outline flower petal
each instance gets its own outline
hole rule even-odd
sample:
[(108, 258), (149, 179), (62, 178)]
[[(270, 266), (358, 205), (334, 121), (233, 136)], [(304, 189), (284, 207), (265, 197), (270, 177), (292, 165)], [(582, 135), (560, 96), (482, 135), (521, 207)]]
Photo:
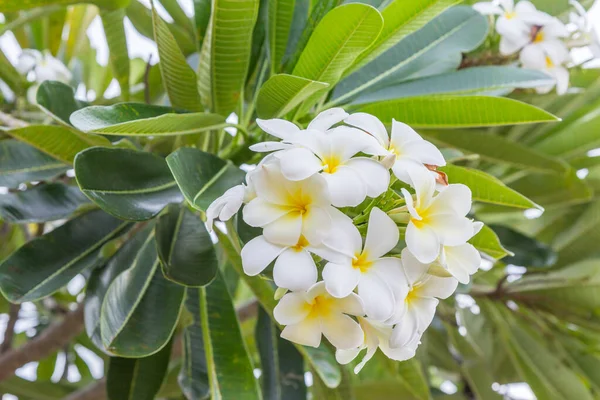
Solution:
[(339, 298), (343, 298), (349, 295), (357, 286), (361, 277), (360, 271), (352, 267), (350, 258), (348, 262), (343, 264), (339, 264), (330, 262), (326, 264), (322, 272), (323, 279), (326, 285), (327, 291), (334, 297)]
[(284, 216), (290, 212), (290, 208), (274, 204), (267, 201), (260, 197), (256, 197), (243, 208), (243, 220), (249, 225), (253, 227), (262, 227)]
[(317, 206), (309, 206), (304, 214), (302, 214), (302, 235), (312, 244), (320, 244), (325, 237), (327, 236), (331, 229), (332, 224), (330, 214), (324, 209)]
[(433, 297), (441, 299), (445, 299), (452, 295), (455, 291), (459, 282), (455, 278), (451, 277), (441, 277), (430, 275), (428, 275), (424, 282), (420, 285), (418, 291), (418, 295), (422, 297)]
[(429, 263), (423, 263), (418, 260), (411, 252), (408, 248), (403, 248), (401, 255), (401, 261), (403, 270), (406, 277), (407, 283), (412, 286), (422, 280), (426, 275), (430, 265)]
[(365, 200), (367, 193), (367, 188), (360, 175), (351, 168), (344, 166), (340, 166), (333, 174), (325, 173), (321, 175), (326, 179), (329, 189), (331, 200), (331, 204), (337, 207), (344, 207), (349, 206), (353, 207), (358, 205)]
[(250, 150), (256, 152), (268, 152), (282, 150), (291, 148), (294, 145), (286, 144), (288, 143), (269, 141), (257, 143), (249, 147)]
[(446, 165), (445, 159), (440, 151), (436, 146), (429, 142), (424, 140), (414, 140), (416, 141), (411, 141), (404, 144), (403, 150), (413, 158), (418, 160), (424, 164), (428, 164), (438, 166), (442, 166)]
[(385, 213), (375, 206), (370, 213), (364, 249), (368, 256), (369, 260), (373, 261), (381, 257), (393, 249), (397, 244), (399, 240), (399, 231), (394, 221)]
[(380, 163), (376, 160), (364, 157), (358, 157), (350, 159), (346, 162), (346, 166), (353, 169), (361, 178), (366, 185), (367, 192), (367, 196), (374, 198), (387, 191), (390, 181), (390, 175), (387, 169)]
[(255, 276), (261, 272), (276, 258), (285, 250), (285, 248), (268, 242), (262, 235), (261, 235), (249, 241), (241, 250), (241, 255), (242, 265), (245, 273), (250, 276)]
[(503, 11), (495, 2), (491, 1), (487, 2), (480, 2), (473, 4), (473, 8), (480, 13), (486, 15), (499, 15), (503, 13)]
[(269, 242), (285, 246), (293, 246), (297, 244), (300, 238), (302, 231), (302, 215), (298, 212), (291, 212), (264, 226), (263, 234)]
[(272, 119), (266, 120), (257, 118), (256, 121), (257, 125), (264, 131), (269, 134), (284, 140), (295, 134), (299, 132), (300, 130), (296, 125), (286, 120), (280, 119)]
[(333, 314), (326, 318), (321, 318), (321, 328), (324, 336), (338, 349), (351, 349), (361, 345), (364, 339), (364, 333), (359, 324), (347, 315), (339, 314)]
[(314, 318), (308, 318), (300, 322), (286, 326), (281, 333), (281, 337), (283, 338), (299, 344), (314, 347), (319, 347), (321, 340), (322, 333), (320, 324), (318, 319)]
[(307, 318), (311, 309), (306, 300), (305, 292), (291, 292), (284, 295), (275, 307), (273, 313), (275, 319), (279, 324), (286, 325), (295, 324)]
[(432, 214), (443, 213), (454, 213), (461, 217), (467, 215), (471, 208), (472, 202), (472, 194), (470, 189), (466, 185), (460, 184), (452, 184), (449, 185), (435, 197), (430, 206), (428, 211)]
[(440, 250), (441, 243), (435, 231), (428, 226), (422, 226), (421, 228), (417, 228), (413, 222), (410, 222), (407, 227), (405, 239), (407, 247), (414, 256), (422, 263), (431, 263), (438, 257)]
[(376, 138), (383, 147), (387, 149), (389, 146), (389, 135), (383, 123), (379, 119), (372, 115), (360, 112), (352, 114), (343, 121), (347, 124), (351, 125), (363, 130)]
[(317, 269), (314, 261), (308, 251), (304, 250), (297, 250), (293, 248), (287, 248), (277, 259), (274, 266), (273, 275), (274, 280), (277, 286), (288, 289), (292, 291), (306, 291), (317, 282)]
[(428, 222), (428, 227), (434, 230), (441, 243), (445, 245), (454, 246), (463, 244), (473, 236), (473, 226), (472, 221), (465, 217), (460, 217), (454, 214), (436, 214), (438, 215), (431, 216)]
[(280, 160), (281, 171), (285, 178), (294, 181), (304, 180), (305, 179), (320, 171), (323, 167), (322, 161), (309, 150), (305, 148), (297, 148), (299, 147), (276, 153), (276, 157)]
[(474, 274), (479, 268), (481, 264), (481, 256), (474, 246), (468, 243), (457, 246), (444, 246), (445, 260), (445, 267), (460, 283), (467, 284), (470, 279), (470, 275)]
[(308, 125), (307, 129), (313, 129), (323, 131), (330, 129), (334, 125), (342, 121), (350, 115), (341, 108), (335, 107), (324, 111), (318, 114)]
[(392, 119), (392, 127), (390, 145), (397, 149), (402, 148), (405, 143), (418, 140), (423, 140), (421, 136), (413, 129), (408, 125), (402, 122)]
[(391, 335), (389, 344), (391, 348), (401, 348), (405, 346), (413, 340), (415, 336), (419, 335), (418, 326), (418, 321), (415, 310), (410, 307), (405, 314), (402, 319), (394, 328)]
[(350, 293), (348, 296), (337, 300), (335, 304), (335, 308), (344, 313), (349, 315), (358, 316), (363, 316), (365, 313), (364, 308), (364, 304), (362, 300), (358, 295), (354, 293)]
[(383, 321), (391, 317), (395, 310), (395, 299), (391, 289), (376, 273), (367, 273), (362, 275), (358, 287), (358, 293), (362, 300), (365, 306), (365, 312), (369, 318), (379, 321)]
[(339, 364), (344, 365), (348, 364), (354, 360), (358, 355), (362, 349), (362, 346), (358, 347), (349, 349), (338, 349), (335, 354), (336, 360)]

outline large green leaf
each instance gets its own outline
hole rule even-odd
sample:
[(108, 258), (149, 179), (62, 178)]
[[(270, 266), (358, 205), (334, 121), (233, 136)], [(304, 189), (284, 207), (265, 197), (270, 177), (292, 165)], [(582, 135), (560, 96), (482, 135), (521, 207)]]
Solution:
[(202, 107), (196, 83), (197, 79), (196, 74), (188, 64), (185, 57), (169, 29), (167, 24), (162, 20), (153, 6), (152, 16), (154, 29), (154, 36), (158, 49), (160, 60), (159, 65), (162, 76), (162, 81), (171, 103), (174, 107), (192, 111), (202, 111)]
[(545, 111), (525, 103), (503, 97), (471, 96), (428, 96), (377, 102), (358, 106), (356, 111), (373, 114), (387, 124), (391, 123), (393, 119), (401, 121), (415, 128), (450, 128), (510, 125), (557, 121), (558, 119)]
[(88, 132), (141, 119), (147, 119), (171, 113), (175, 113), (177, 111), (170, 107), (144, 104), (142, 103), (119, 103), (111, 106), (89, 106), (75, 112), (71, 115), (70, 121), (79, 130)]
[(258, 0), (212, 0), (211, 16), (202, 48), (198, 74), (198, 85), (203, 101), (212, 111), (225, 116), (234, 111), (239, 101), (246, 78), (251, 50), (253, 28), (257, 18), (259, 2)]
[(57, 121), (65, 125), (70, 126), (69, 118), (72, 113), (89, 105), (87, 102), (75, 99), (75, 94), (73, 88), (61, 82), (55, 81), (44, 81), (38, 88), (36, 94), (38, 107)]
[(271, 77), (261, 88), (257, 97), (256, 106), (258, 117), (267, 119), (281, 117), (292, 110), (301, 103), (312, 95), (329, 87), (329, 84), (291, 75), (284, 74), (280, 74)]
[(18, 376), (13, 376), (0, 382), (0, 389), (2, 392), (18, 396), (19, 400), (63, 400), (69, 396), (72, 392), (76, 390), (71, 384), (37, 380), (33, 381), (17, 377)]
[(107, 290), (116, 277), (133, 265), (139, 251), (147, 239), (153, 228), (153, 225), (148, 225), (125, 243), (118, 251), (107, 263), (104, 267), (93, 270), (87, 282), (86, 293), (84, 304), (84, 319), (86, 332), (91, 341), (101, 350), (106, 351), (102, 342), (100, 327), (101, 313), (101, 309)]
[[(18, 94), (22, 94), (26, 86), (25, 85), (26, 81), (19, 73), (10, 61), (5, 55), (3, 51), (0, 50), (0, 79), (8, 85), (14, 92)], [(0, 9), (2, 6), (0, 4)]]
[(494, 162), (503, 163), (515, 166), (519, 168), (526, 168), (544, 172), (565, 173), (568, 168), (565, 163), (515, 142), (510, 141), (500, 136), (480, 131), (449, 130), (445, 131), (434, 131), (424, 133), (427, 137), (438, 143), (454, 147), (467, 152), (478, 154), (485, 159)]
[(13, 302), (33, 301), (49, 295), (64, 286), (75, 276), (86, 269), (94, 266), (101, 261), (99, 254), (101, 247), (107, 242), (125, 230), (130, 225), (107, 214), (100, 210), (96, 210), (75, 218), (45, 235), (34, 239), (23, 246), (3, 261), (0, 265), (0, 289), (6, 298)]
[[(373, 7), (357, 3), (351, 3), (335, 8), (324, 17), (312, 34), (294, 69), (292, 74), (301, 77), (316, 81), (332, 84), (338, 82), (345, 70), (355, 61), (359, 54), (369, 47), (378, 36), (383, 26), (383, 19), (380, 13)], [(314, 104), (322, 93), (316, 93), (308, 98), (303, 107), (307, 109)]]
[(197, 289), (188, 289), (188, 309), (195, 318), (200, 318), (203, 334), (203, 346), (206, 357), (206, 363), (211, 394), (213, 399), (261, 399), (257, 382), (253, 374), (253, 369), (240, 329), (233, 302), (222, 277), (219, 272), (210, 285)]
[(276, 73), (280, 70), (281, 64), (285, 54), (288, 42), (288, 39), (292, 23), (295, 5), (295, 0), (269, 0), (268, 5), (268, 26), (267, 31), (268, 35), (269, 55), (272, 75)]
[(256, 328), (256, 339), (261, 361), (263, 398), (270, 400), (306, 400), (307, 391), (304, 379), (304, 365), (302, 356), (296, 349), (292, 343), (280, 337), (280, 332), (272, 321), (268, 313), (260, 307)]
[(503, 247), (496, 233), (490, 228), (485, 224), (480, 231), (474, 237), (469, 240), (469, 244), (470, 243), (480, 251), (495, 259), (500, 259), (513, 253)]
[(166, 278), (186, 286), (203, 286), (209, 284), (215, 276), (218, 268), (218, 261), (212, 241), (203, 221), (186, 207), (170, 206), (167, 213), (160, 216), (156, 228), (156, 237), (157, 249), (163, 272)]
[(384, 21), (384, 26), (381, 33), (373, 45), (357, 58), (356, 66), (363, 65), (374, 59), (384, 52), (409, 35), (420, 29), (427, 23), (452, 5), (459, 2), (456, 0), (423, 0), (419, 1), (405, 0), (396, 0), (391, 2), (381, 11)]
[(579, 179), (575, 172), (571, 170), (562, 175), (540, 174), (529, 174), (521, 178), (510, 183), (510, 187), (545, 208), (585, 202), (591, 199), (592, 195), (592, 190), (583, 180)]
[(71, 164), (78, 153), (88, 148), (95, 146), (109, 146), (110, 142), (105, 138), (94, 135), (85, 135), (74, 131), (65, 127), (46, 125), (32, 125), (26, 127), (3, 131), (14, 138), (26, 143), (57, 159), (65, 162)]
[(5, 0), (0, 5), (0, 12), (11, 12), (24, 10), (42, 6), (57, 5), (64, 5), (62, 6), (81, 3), (90, 3), (95, 4), (102, 8), (109, 9), (114, 9), (127, 6), (130, 0), (52, 0)]
[(125, 8), (121, 8), (113, 10), (107, 11), (101, 9), (100, 14), (103, 25), (109, 52), (109, 63), (112, 69), (113, 73), (119, 84), (121, 91), (121, 96), (125, 101), (129, 101), (130, 91), (130, 61), (128, 53), (124, 24), (125, 18)]
[(62, 183), (51, 183), (49, 184), (39, 185), (24, 191), (19, 191), (5, 194), (0, 196), (0, 217), (5, 221), (13, 223), (38, 223), (68, 218), (72, 214), (79, 208), (89, 203), (88, 200), (76, 186), (69, 186)]
[(114, 148), (110, 149), (97, 147), (84, 151), (77, 156), (74, 165), (77, 181), (82, 191), (95, 203), (109, 213), (123, 219), (136, 220), (145, 220), (153, 218), (168, 204), (181, 202), (183, 198), (174, 180), (164, 159), (156, 154), (126, 149)]
[(0, 186), (15, 188), (20, 184), (35, 181), (41, 181), (48, 180), (67, 171), (67, 167), (64, 163), (57, 160), (22, 142), (10, 139), (0, 141)]
[(124, 357), (144, 357), (156, 353), (166, 345), (174, 332), (184, 300), (185, 288), (170, 281), (164, 277), (160, 268), (153, 234), (151, 234), (141, 248), (132, 266), (121, 274), (112, 282), (107, 291), (102, 305), (100, 322), (102, 342), (107, 350), (112, 354)]
[(528, 69), (506, 66), (486, 66), (463, 69), (453, 72), (430, 76), (393, 85), (360, 95), (351, 104), (359, 104), (398, 98), (422, 96), (432, 94), (459, 94), (463, 95), (474, 94), (494, 94), (499, 92), (510, 91), (515, 88), (534, 88), (540, 86), (554, 84), (552, 78), (542, 72)]
[(580, 216), (575, 221), (571, 220), (567, 229), (558, 234), (552, 246), (559, 252), (559, 265), (565, 265), (591, 256), (595, 256), (599, 253), (598, 244), (598, 240), (600, 240), (600, 235), (597, 228), (600, 221), (600, 201), (596, 200), (588, 205)]
[(147, 357), (141, 358), (130, 358), (110, 357), (108, 366), (106, 386), (107, 393), (110, 400), (151, 400), (155, 399), (167, 372), (171, 350), (172, 341), (157, 353)]
[(194, 148), (181, 148), (176, 151), (167, 157), (167, 163), (178, 185), (186, 200), (194, 207), (204, 212), (212, 202), (230, 188), (242, 182), (245, 175), (243, 171), (236, 167), (232, 163), (223, 160), (209, 153), (206, 153)]
[[(404, 81), (455, 70), (460, 64), (463, 52), (468, 52), (478, 47), (487, 35), (488, 27), (487, 18), (465, 5), (448, 9), (420, 29), (388, 49), (381, 55), (348, 76), (335, 87), (333, 103), (340, 104), (366, 91), (380, 89)], [(402, 7), (402, 2), (392, 8)], [(441, 7), (448, 7), (447, 3)]]
[(519, 193), (510, 188), (496, 178), (482, 171), (453, 165), (448, 165), (439, 169), (448, 175), (449, 183), (460, 183), (465, 185), (471, 189), (473, 200), (511, 207), (524, 208), (538, 208), (540, 207)]

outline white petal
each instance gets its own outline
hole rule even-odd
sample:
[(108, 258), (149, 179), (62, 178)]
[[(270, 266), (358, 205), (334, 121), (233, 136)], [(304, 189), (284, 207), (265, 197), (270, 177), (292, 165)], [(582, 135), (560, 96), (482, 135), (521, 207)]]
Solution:
[(370, 359), (374, 356), (376, 352), (378, 347), (369, 346), (365, 355), (359, 364), (358, 363), (354, 369), (354, 374), (358, 374)]
[(374, 260), (381, 257), (393, 249), (397, 244), (399, 240), (399, 231), (394, 221), (385, 213), (375, 206), (370, 213), (364, 250), (368, 255), (368, 260)]
[(322, 112), (315, 117), (309, 124), (307, 128), (316, 130), (325, 131), (329, 129), (334, 125), (342, 121), (349, 116), (342, 108), (332, 108)]
[(349, 315), (358, 316), (363, 316), (365, 313), (364, 308), (364, 304), (362, 300), (356, 293), (351, 293), (346, 297), (336, 300), (335, 307), (339, 311)]
[(461, 216), (466, 216), (471, 209), (472, 199), (472, 194), (470, 189), (466, 185), (460, 184), (451, 184), (445, 188), (442, 192), (438, 194), (432, 202), (429, 208), (429, 212), (433, 214), (436, 213), (447, 213), (451, 212)]
[(245, 206), (243, 210), (243, 220), (249, 225), (253, 227), (262, 227), (284, 216), (290, 212), (290, 208), (277, 205), (266, 201), (262, 197), (257, 197)]
[(423, 263), (431, 263), (438, 257), (441, 243), (435, 231), (427, 226), (422, 226), (421, 228), (417, 228), (411, 221), (407, 227), (405, 238), (407, 246), (410, 251), (417, 259)]
[(429, 218), (428, 223), (429, 227), (434, 230), (441, 243), (441, 244), (453, 246), (463, 244), (473, 236), (473, 226), (471, 221), (464, 217), (460, 217), (454, 214), (437, 214)]
[(326, 261), (331, 262), (340, 263), (344, 263), (352, 259), (352, 257), (335, 249), (327, 246), (331, 242), (328, 242), (329, 237), (326, 237), (322, 243), (315, 245), (307, 246), (305, 249)]
[(420, 220), (422, 219), (418, 213), (415, 207), (414, 201), (411, 194), (405, 188), (401, 188), (401, 192), (406, 203), (406, 206), (412, 218), (417, 219), (415, 220)]
[(401, 260), (403, 269), (407, 280), (410, 285), (415, 285), (425, 277), (429, 268), (430, 264), (421, 262), (412, 254), (408, 248), (403, 249), (401, 254), (402, 258)]
[(309, 289), (306, 293), (306, 296), (311, 302), (315, 297), (320, 296), (329, 296), (329, 295), (326, 289), (325, 282), (321, 281), (319, 281), (310, 288)]
[(404, 144), (403, 149), (405, 151), (413, 158), (418, 160), (424, 164), (428, 164), (438, 166), (442, 166), (446, 165), (445, 159), (440, 151), (436, 146), (429, 142), (424, 140), (419, 140), (417, 141), (412, 141)]
[(480, 13), (486, 15), (499, 15), (503, 13), (503, 11), (495, 2), (491, 1), (489, 2), (480, 2), (473, 4), (473, 8)]
[(252, 184), (257, 195), (258, 196), (271, 203), (283, 205), (287, 205), (289, 198), (289, 194), (286, 189), (286, 182), (288, 182), (282, 174), (279, 166), (277, 157), (272, 156), (268, 156), (271, 162), (259, 165), (251, 175)]
[(389, 154), (389, 152), (374, 137), (359, 129), (346, 126), (341, 126), (330, 130), (327, 136), (332, 140), (332, 150), (343, 160), (347, 160), (356, 154), (360, 152), (372, 155), (379, 155), (383, 156)]
[(333, 174), (325, 173), (321, 175), (326, 179), (329, 189), (332, 205), (339, 207), (344, 207), (349, 206), (353, 207), (358, 205), (365, 200), (367, 193), (366, 184), (363, 182), (358, 173), (351, 168), (344, 166), (340, 166)]
[(263, 142), (252, 145), (248, 148), (252, 151), (257, 152), (268, 152), (281, 150), (288, 149), (292, 147), (292, 145), (286, 143), (280, 142), (266, 141), (268, 142)]
[(401, 321), (395, 326), (392, 332), (389, 343), (391, 348), (401, 348), (405, 346), (413, 340), (415, 336), (419, 335), (418, 326), (418, 320), (414, 309), (408, 309)]
[(377, 118), (372, 115), (365, 113), (353, 113), (343, 121), (348, 124), (356, 127), (363, 130), (368, 133), (375, 137), (378, 141), (383, 147), (388, 148), (389, 144), (389, 136), (385, 127), (383, 123)]
[(529, 35), (529, 28), (525, 22), (518, 18), (511, 18), (509, 19), (504, 16), (500, 16), (496, 22), (496, 31), (502, 36), (506, 37), (510, 40), (514, 42), (520, 43), (522, 40), (522, 38)]
[(543, 50), (540, 46), (533, 44), (523, 47), (519, 55), (520, 60), (524, 68), (543, 70), (546, 68), (546, 56)]
[(359, 324), (351, 318), (346, 315), (340, 314), (334, 314), (326, 318), (321, 318), (321, 327), (324, 335), (330, 342), (334, 346), (338, 349), (350, 349), (362, 345), (364, 338), (364, 334)]
[(550, 58), (554, 65), (559, 66), (568, 61), (570, 55), (567, 47), (563, 41), (556, 39), (540, 42), (540, 46), (544, 51)]
[(568, 89), (569, 85), (569, 73), (567, 69), (563, 67), (555, 67), (553, 73), (556, 79), (557, 94), (561, 95), (566, 93)]
[(326, 285), (327, 291), (333, 296), (337, 298), (343, 298), (349, 295), (357, 286), (361, 277), (360, 270), (353, 268), (351, 264), (351, 260), (348, 260), (348, 262), (343, 264), (332, 263), (332, 262), (326, 264), (323, 270), (322, 275)]
[(281, 119), (273, 119), (265, 120), (257, 118), (256, 121), (257, 124), (262, 130), (271, 135), (277, 137), (281, 139), (286, 139), (295, 134), (299, 132), (300, 130), (296, 125), (288, 121)]
[(418, 345), (420, 337), (419, 335), (414, 335), (412, 340), (404, 345), (406, 346), (398, 348), (391, 348), (388, 343), (381, 343), (380, 346), (381, 351), (389, 358), (396, 361), (404, 361), (414, 357), (416, 354), (416, 349)]
[(362, 349), (362, 347), (355, 347), (357, 348), (347, 349), (338, 349), (335, 354), (336, 360), (339, 364), (344, 365), (345, 365), (351, 362), (355, 359)]
[(390, 145), (396, 148), (402, 148), (405, 143), (412, 141), (419, 140), (423, 140), (421, 136), (408, 125), (399, 121), (392, 119), (392, 125), (391, 138)]
[(391, 289), (376, 273), (367, 273), (363, 274), (358, 285), (358, 293), (365, 305), (365, 311), (368, 317), (378, 321), (383, 321), (389, 318), (395, 312), (395, 299)]
[(274, 280), (277, 286), (288, 289), (292, 291), (303, 291), (307, 290), (317, 282), (317, 268), (310, 254), (305, 250), (297, 250), (293, 248), (288, 248), (280, 254), (275, 263), (273, 273)]
[(452, 295), (457, 288), (458, 282), (455, 278), (451, 277), (444, 278), (431, 275), (428, 275), (424, 282), (419, 286), (418, 291), (418, 295), (424, 297), (433, 297), (441, 299), (445, 299)]
[(244, 271), (247, 275), (253, 276), (258, 274), (264, 270), (285, 248), (268, 242), (262, 235), (251, 240), (242, 248), (241, 253), (242, 264)]
[(265, 226), (264, 225), (263, 234), (269, 242), (285, 246), (293, 246), (298, 243), (302, 230), (302, 215), (297, 212), (293, 212), (281, 217)]
[(418, 322), (417, 323), (418, 333), (422, 334), (432, 322), (435, 315), (435, 311), (439, 302), (436, 298), (420, 297), (416, 297), (410, 303), (410, 307), (412, 311), (413, 309)]
[[(398, 156), (392, 168), (394, 174), (399, 180), (408, 184), (414, 187), (414, 184), (412, 180), (412, 176), (424, 176), (429, 174), (429, 170), (420, 162), (410, 157), (406, 156)], [(421, 170), (423, 173), (419, 173), (415, 170)]]
[(445, 260), (445, 266), (447, 269), (460, 283), (467, 284), (470, 279), (470, 275), (474, 274), (477, 271), (481, 264), (481, 255), (471, 244), (467, 243), (459, 246), (444, 246)]
[(281, 337), (283, 338), (299, 344), (314, 347), (319, 347), (321, 340), (322, 333), (320, 324), (318, 319), (314, 318), (308, 318), (296, 324), (286, 326), (281, 333)]
[(501, 36), (500, 40), (499, 49), (500, 53), (506, 56), (514, 54), (522, 48), (529, 42), (529, 38), (524, 35), (523, 36), (514, 38), (510, 38), (506, 36)]
[(367, 191), (367, 196), (372, 197), (376, 197), (387, 191), (390, 181), (390, 175), (387, 169), (379, 162), (373, 159), (362, 157), (357, 157), (349, 160), (346, 164), (347, 167), (354, 169), (358, 174), (366, 185)]
[(415, 189), (417, 200), (417, 204), (419, 208), (424, 209), (428, 207), (433, 197), (436, 188), (434, 180), (429, 170), (421, 168), (417, 169), (412, 169), (408, 170), (412, 185)]
[(320, 244), (329, 233), (331, 229), (332, 223), (329, 213), (323, 208), (316, 206), (308, 206), (307, 211), (302, 216), (302, 235), (312, 244)]
[(351, 258), (362, 251), (362, 238), (359, 231), (354, 225), (351, 219), (346, 215), (334, 207), (329, 207), (327, 210), (331, 218), (332, 224), (331, 230), (323, 240), (323, 245), (324, 245)]
[(285, 151), (276, 153), (276, 157), (279, 158), (282, 173), (287, 179), (295, 181), (303, 180), (311, 176), (321, 170), (323, 167), (322, 161), (309, 150), (305, 148), (294, 148)]
[(305, 292), (291, 292), (284, 295), (275, 307), (273, 313), (275, 319), (279, 324), (286, 325), (295, 324), (305, 319), (309, 314), (311, 308), (306, 301)]

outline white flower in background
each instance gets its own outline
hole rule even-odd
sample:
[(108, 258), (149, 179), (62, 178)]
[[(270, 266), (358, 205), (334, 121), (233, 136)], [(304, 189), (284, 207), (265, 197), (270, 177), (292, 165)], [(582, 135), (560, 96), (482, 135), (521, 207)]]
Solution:
[(32, 86), (28, 91), (28, 99), (31, 103), (35, 103), (37, 88), (43, 81), (52, 80), (68, 83), (72, 80), (72, 74), (68, 68), (59, 60), (52, 56), (50, 52), (46, 51), (42, 53), (37, 50), (31, 49), (25, 49), (19, 57), (16, 68), (22, 75), (26, 76), (33, 71), (37, 85)]
[(578, 47), (584, 46), (588, 46), (594, 58), (600, 58), (600, 32), (595, 27), (584, 7), (578, 2), (574, 0), (569, 0), (569, 3), (575, 8), (576, 12), (571, 12), (569, 15), (569, 22), (576, 27), (575, 37), (570, 41), (570, 45)]
[(358, 294), (364, 302), (366, 315), (376, 320), (385, 320), (393, 314), (396, 301), (391, 287), (389, 283), (404, 279), (399, 258), (381, 258), (395, 247), (399, 239), (399, 232), (397, 227), (390, 217), (378, 208), (373, 208), (370, 213), (367, 233), (364, 246), (359, 232), (354, 226), (345, 232), (347, 240), (351, 245), (353, 259), (348, 258), (343, 262), (328, 262), (323, 271), (323, 276), (328, 292), (335, 297), (341, 298), (347, 296), (358, 286)]
[(339, 299), (331, 296), (326, 290), (324, 282), (318, 282), (307, 291), (286, 293), (274, 309), (274, 316), (277, 322), (286, 326), (281, 333), (281, 337), (300, 344), (315, 347), (319, 346), (323, 334), (337, 349), (349, 349), (357, 347), (363, 343), (364, 333), (359, 324), (348, 315), (363, 316), (364, 312), (361, 299), (353, 293), (344, 298)]
[[(481, 264), (481, 256), (479, 252), (474, 246), (469, 243), (453, 246), (447, 245), (443, 246), (438, 260), (440, 266), (455, 278), (462, 284), (468, 284), (470, 280), (470, 275), (473, 275), (479, 268)], [(479, 232), (483, 226), (483, 223), (479, 222), (473, 222), (473, 236)]]
[(206, 221), (209, 231), (212, 231), (213, 224), (214, 220), (218, 219), (221, 221), (227, 221), (237, 213), (243, 204), (251, 200), (246, 186), (242, 184), (228, 189), (223, 195), (213, 201), (207, 209), (206, 214), (207, 221)]
[(395, 161), (391, 168), (397, 178), (402, 181), (412, 185), (409, 171), (416, 169), (425, 169), (447, 165), (444, 158), (438, 148), (431, 143), (425, 140), (409, 126), (396, 120), (392, 120), (391, 138), (384, 125), (378, 118), (366, 113), (354, 113), (344, 120), (346, 123), (361, 129), (374, 137), (389, 155), (395, 155)]
[(367, 349), (367, 352), (359, 364), (354, 368), (354, 372), (358, 374), (364, 366), (374, 355), (378, 348), (390, 359), (398, 361), (405, 361), (415, 356), (416, 350), (419, 344), (419, 337), (415, 335), (411, 342), (400, 348), (391, 348), (389, 345), (390, 337), (392, 333), (392, 326), (367, 318), (358, 317), (358, 320), (364, 332), (365, 336), (363, 344), (356, 348), (344, 350), (338, 349), (336, 352), (336, 360), (343, 365), (347, 364), (354, 360), (363, 349)]
[(409, 222), (406, 230), (405, 239), (408, 248), (422, 263), (431, 263), (438, 257), (442, 245), (453, 246), (463, 244), (473, 235), (473, 224), (466, 216), (471, 207), (471, 191), (467, 186), (460, 184), (451, 184), (438, 194), (434, 196), (435, 188), (435, 182), (427, 175), (423, 175), (423, 171), (416, 171), (412, 178), (417, 196), (414, 200), (411, 194), (404, 188), (402, 190), (410, 216)]
[(501, 37), (500, 46), (500, 50), (501, 54), (506, 55), (514, 54), (531, 41), (531, 27), (538, 25), (543, 25), (551, 20), (551, 16), (543, 12), (538, 11), (532, 3), (528, 1), (520, 1), (515, 5), (513, 0), (497, 0), (489, 2), (480, 2), (473, 5), (475, 10), (485, 15), (499, 15), (495, 26), (496, 30)]
[(278, 162), (260, 164), (256, 169), (257, 171), (252, 177), (253, 185), (257, 196), (243, 208), (243, 219), (250, 226), (263, 228), (263, 234), (270, 243), (286, 246), (296, 246), (303, 235), (310, 244), (319, 244), (328, 235), (332, 225), (332, 214), (338, 212), (331, 205), (327, 184), (324, 178), (317, 174), (301, 181), (290, 181), (283, 176), (280, 170)]
[(459, 281), (451, 277), (439, 277), (427, 273), (431, 265), (422, 263), (412, 254), (407, 247), (402, 252), (402, 264), (406, 279), (406, 285), (399, 297), (405, 297), (403, 310), (397, 308), (396, 316), (389, 322), (397, 324), (394, 328), (389, 344), (393, 348), (402, 348), (415, 342), (415, 337), (421, 337), (424, 331), (431, 323), (435, 314), (435, 310), (440, 299), (446, 299), (455, 292)]

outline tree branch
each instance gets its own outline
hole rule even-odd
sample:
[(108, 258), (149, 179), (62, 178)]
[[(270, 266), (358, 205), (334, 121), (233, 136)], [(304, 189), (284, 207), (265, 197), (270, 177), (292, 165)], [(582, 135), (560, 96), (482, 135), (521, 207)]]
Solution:
[(24, 121), (17, 119), (10, 115), (0, 111), (0, 123), (5, 126), (11, 128), (21, 128), (29, 125), (28, 124), (28, 123)]
[(0, 382), (14, 375), (15, 371), (22, 366), (30, 362), (46, 358), (56, 351), (60, 349), (83, 331), (83, 307), (79, 306), (76, 310), (68, 312), (61, 321), (54, 323), (45, 330), (38, 336), (19, 348), (8, 351), (0, 356)]
[(107, 398), (106, 387), (106, 381), (104, 377), (102, 379), (72, 393), (67, 397), (63, 400), (103, 400)]

